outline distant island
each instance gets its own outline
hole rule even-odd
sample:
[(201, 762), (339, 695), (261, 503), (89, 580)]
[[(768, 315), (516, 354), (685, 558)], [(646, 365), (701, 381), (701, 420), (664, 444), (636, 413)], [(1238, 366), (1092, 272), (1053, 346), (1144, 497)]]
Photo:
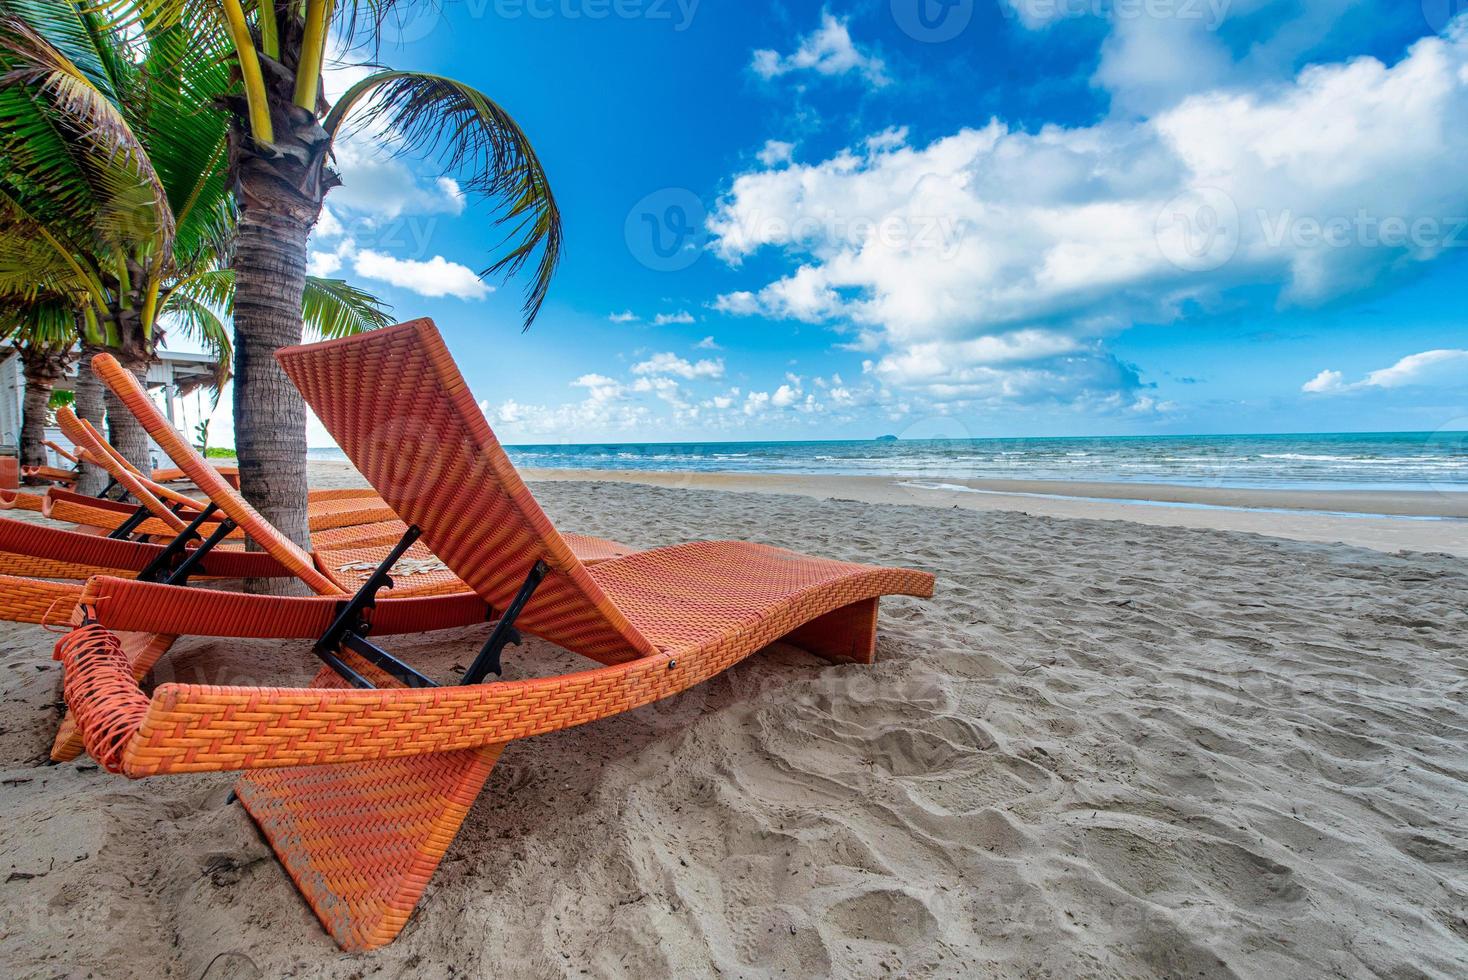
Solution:
[(877, 437), (874, 441), (881, 443), (895, 442), (898, 441), (898, 436), (889, 434)]

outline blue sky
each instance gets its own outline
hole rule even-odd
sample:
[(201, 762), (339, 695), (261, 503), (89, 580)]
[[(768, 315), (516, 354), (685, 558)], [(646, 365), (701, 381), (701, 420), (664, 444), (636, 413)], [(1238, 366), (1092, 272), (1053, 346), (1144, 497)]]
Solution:
[[(512, 112), (539, 149), (564, 214), (568, 249), (547, 306), (528, 334), (520, 331), (521, 282), (479, 284), (500, 239), (487, 204), (465, 199), (430, 163), (376, 154), (370, 132), (341, 147), (343, 179), (312, 245), (316, 271), (348, 277), (388, 298), (399, 318), (434, 317), (503, 441), (512, 442), (862, 438), (882, 434), (1002, 436), (1468, 428), (1468, 334), (1461, 309), (1468, 238), (1468, 20), (1449, 21), (1458, 0), (852, 0), (825, 4), (747, 0), (463, 0), (391, 28), (380, 61), (448, 74), (478, 86)], [(361, 72), (342, 65), (329, 83), (340, 90)]]

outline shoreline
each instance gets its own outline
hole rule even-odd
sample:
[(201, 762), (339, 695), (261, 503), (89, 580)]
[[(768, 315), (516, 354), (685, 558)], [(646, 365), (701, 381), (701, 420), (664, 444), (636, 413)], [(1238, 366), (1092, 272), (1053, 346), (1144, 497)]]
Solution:
[(1215, 488), (1156, 484), (1001, 480), (967, 480), (893, 476), (838, 476), (759, 473), (567, 469), (523, 469), (527, 481), (562, 482), (604, 482), (759, 493), (781, 493), (820, 498), (984, 511), (1017, 511), (1065, 519), (1120, 520), (1155, 526), (1193, 527), (1250, 532), (1295, 540), (1347, 544), (1388, 552), (1405, 551), (1434, 552), (1468, 556), (1468, 494), (1424, 491), (1336, 491)]

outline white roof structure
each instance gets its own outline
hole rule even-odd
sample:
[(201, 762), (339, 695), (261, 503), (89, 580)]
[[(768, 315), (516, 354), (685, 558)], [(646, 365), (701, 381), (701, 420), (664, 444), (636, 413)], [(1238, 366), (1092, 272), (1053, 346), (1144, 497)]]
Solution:
[[(203, 384), (213, 376), (213, 359), (206, 354), (160, 351), (157, 360), (149, 369), (146, 379), (147, 388), (176, 428), (192, 439), (195, 425), (209, 416), (210, 393)], [(9, 346), (0, 345), (0, 446), (15, 448), (19, 440), (24, 392), (24, 372), (20, 359)], [(69, 448), (70, 444), (55, 427), (47, 427), (47, 438)], [(56, 386), (64, 390), (72, 390), (76, 373), (74, 368), (69, 378)], [(162, 464), (164, 454), (154, 446), (155, 464)]]

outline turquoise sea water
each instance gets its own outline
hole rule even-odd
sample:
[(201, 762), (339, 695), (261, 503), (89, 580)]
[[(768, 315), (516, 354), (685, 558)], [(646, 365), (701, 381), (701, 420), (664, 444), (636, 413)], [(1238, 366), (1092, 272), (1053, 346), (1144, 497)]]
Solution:
[[(554, 444), (506, 446), (511, 457), (520, 467), (630, 470), (716, 471), (904, 476), (917, 478), (1079, 480), (1173, 484), (1217, 487), (1468, 491), (1468, 432), (1314, 434), (941, 440), (592, 444)], [(340, 457), (336, 449), (312, 453)]]

